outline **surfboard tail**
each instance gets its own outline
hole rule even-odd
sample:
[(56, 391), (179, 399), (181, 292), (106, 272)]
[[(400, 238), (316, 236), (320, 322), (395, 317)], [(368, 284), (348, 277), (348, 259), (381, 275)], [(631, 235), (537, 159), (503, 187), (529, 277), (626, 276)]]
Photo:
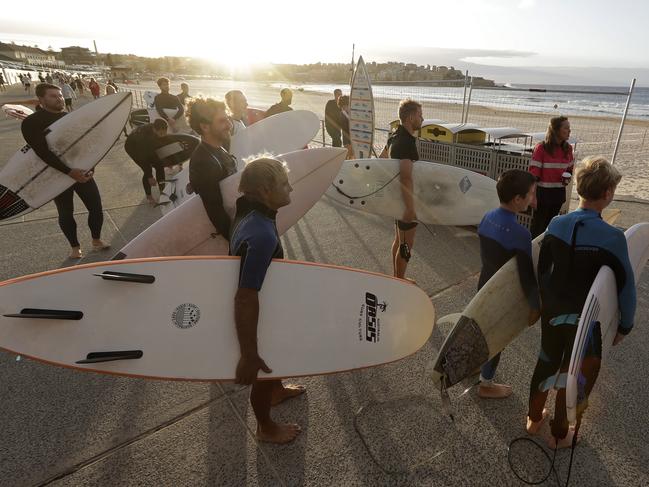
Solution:
[(460, 313), (453, 313), (444, 316), (438, 319), (436, 323), (438, 325), (449, 323), (455, 326), (462, 316), (462, 314)]

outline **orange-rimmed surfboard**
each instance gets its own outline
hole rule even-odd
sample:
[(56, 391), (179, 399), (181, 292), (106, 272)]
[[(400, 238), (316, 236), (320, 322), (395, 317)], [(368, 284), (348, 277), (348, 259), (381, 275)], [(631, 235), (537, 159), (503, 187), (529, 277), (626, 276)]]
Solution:
[[(234, 297), (237, 287), (240, 262), (236, 257), (173, 257), (95, 263), (22, 277), (0, 283), (0, 348), (51, 364), (94, 372), (172, 380), (229, 380), (234, 378), (239, 352), (234, 320)], [(276, 260), (271, 263), (260, 294), (260, 313), (258, 329), (259, 353), (274, 373), (260, 374), (261, 379), (327, 374), (380, 365), (407, 357), (423, 346), (432, 332), (434, 309), (428, 295), (410, 282), (375, 273), (321, 264)]]

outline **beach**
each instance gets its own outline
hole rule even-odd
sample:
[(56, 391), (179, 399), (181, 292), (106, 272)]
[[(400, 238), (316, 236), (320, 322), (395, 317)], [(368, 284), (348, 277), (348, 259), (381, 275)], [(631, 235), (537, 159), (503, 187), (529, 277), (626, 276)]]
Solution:
[[(254, 440), (254, 417), (248, 401), (248, 389), (230, 384), (175, 382), (117, 377), (67, 370), (0, 352), (2, 415), (0, 419), (0, 485), (251, 485), (382, 485), (389, 486), (470, 485), (474, 486), (521, 485), (511, 472), (507, 458), (509, 442), (523, 435), (529, 383), (539, 349), (540, 327), (529, 328), (505, 350), (497, 376), (513, 386), (514, 395), (502, 401), (479, 400), (471, 381), (450, 390), (455, 421), (450, 420), (428, 378), (431, 362), (450, 329), (449, 325), (436, 326), (428, 343), (416, 354), (404, 360), (376, 368), (299, 380), (309, 392), (274, 409), (278, 420), (299, 422), (303, 431), (294, 443), (276, 447)], [(638, 286), (639, 305), (634, 332), (608, 357), (590, 401), (572, 469), (571, 485), (642, 485), (649, 476), (649, 457), (645, 429), (649, 414), (642, 404), (649, 401), (647, 349), (649, 345), (649, 272), (644, 272)], [(393, 233), (393, 221), (339, 207), (325, 197), (281, 238), (287, 258), (349, 266), (384, 273), (391, 273), (389, 249)], [(475, 293), (480, 263), (478, 238), (473, 228), (430, 226), (419, 229), (409, 273), (432, 299), (438, 317), (461, 311)], [(113, 249), (87, 253), (80, 263), (104, 261), (161, 216), (160, 210), (147, 204), (141, 189), (141, 171), (123, 151), (123, 135), (96, 169), (96, 179), (102, 195), (105, 219), (102, 237)], [(69, 247), (58, 227), (55, 207), (51, 202), (35, 212), (0, 225), (0, 280), (76, 264), (65, 257)], [(17, 120), (0, 117), (0, 165), (24, 144)], [(617, 224), (624, 228), (647, 219), (648, 203), (621, 197), (611, 205), (623, 212)], [(231, 83), (245, 91), (252, 106), (265, 107), (278, 100), (275, 87)], [(539, 474), (549, 467), (540, 453), (528, 448), (512, 458), (518, 469)], [(321, 114), (328, 95), (296, 92), (294, 105)], [(86, 250), (90, 242), (84, 206), (75, 198), (80, 239)], [(565, 479), (570, 451), (561, 451), (555, 465), (561, 479)], [(0, 103), (25, 97), (14, 87), (9, 94), (0, 93)], [(438, 108), (427, 104), (425, 116)], [(549, 435), (547, 425), (542, 428), (543, 439)]]

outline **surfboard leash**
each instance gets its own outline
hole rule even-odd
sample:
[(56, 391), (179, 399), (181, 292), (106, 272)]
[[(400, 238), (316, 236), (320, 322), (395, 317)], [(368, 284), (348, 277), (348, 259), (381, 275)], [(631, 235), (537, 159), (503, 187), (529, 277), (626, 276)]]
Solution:
[(400, 175), (400, 171), (394, 175), (394, 176), (381, 186), (377, 189), (368, 194), (357, 196), (351, 196), (346, 193), (335, 184), (333, 182), (332, 185), (336, 190), (339, 193), (349, 199), (353, 200), (365, 198), (372, 196), (377, 193), (381, 191), (396, 179)]

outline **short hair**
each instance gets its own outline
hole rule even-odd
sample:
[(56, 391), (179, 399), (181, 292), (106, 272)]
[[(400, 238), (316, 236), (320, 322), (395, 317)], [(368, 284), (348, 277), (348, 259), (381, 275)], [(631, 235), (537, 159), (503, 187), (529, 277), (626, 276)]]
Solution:
[(167, 130), (168, 128), (168, 124), (166, 120), (159, 118), (153, 121), (153, 128), (156, 130), (163, 130), (161, 129)]
[(530, 190), (530, 189), (536, 182), (536, 177), (532, 174), (530, 172), (518, 169), (511, 169), (502, 173), (498, 179), (496, 186), (499, 201), (504, 204), (510, 203), (517, 196), (525, 197)]
[(242, 91), (240, 90), (229, 90), (225, 95), (225, 101), (227, 106), (230, 108), (234, 99), (235, 95), (239, 94), (243, 95)]
[(290, 93), (292, 94), (292, 90), (289, 88), (284, 88), (280, 91), (280, 95), (282, 98), (285, 94)]
[(157, 82), (158, 87), (161, 87), (161, 84), (165, 83), (163, 82), (170, 83), (170, 81), (168, 78), (164, 77), (160, 77), (157, 81), (156, 84)]
[(577, 191), (579, 196), (587, 200), (595, 201), (602, 198), (607, 190), (616, 188), (622, 177), (619, 171), (603, 156), (590, 156), (583, 159), (577, 170)]
[(188, 103), (186, 113), (190, 127), (199, 134), (202, 134), (202, 130), (200, 124), (211, 124), (213, 119), (217, 112), (221, 110), (225, 111), (226, 107), (224, 103), (213, 98), (205, 98), (200, 96), (191, 99)]
[(183, 82), (184, 83), (181, 83), (180, 87), (181, 85), (181, 89), (182, 88), (186, 87), (189, 88), (189, 85), (188, 84)]
[(342, 95), (342, 90), (337, 88), (338, 89), (335, 89), (333, 93), (334, 93), (335, 96), (336, 94), (339, 93)]
[(421, 104), (415, 101), (408, 98), (401, 101), (399, 105), (398, 114), (399, 120), (401, 121), (402, 125), (408, 117), (413, 114), (416, 113), (417, 109), (421, 108), (422, 106)]
[(51, 89), (55, 89), (60, 91), (62, 89), (58, 86), (50, 83), (40, 83), (35, 87), (35, 92), (36, 96), (40, 98), (45, 96), (47, 90)]
[(337, 104), (339, 108), (349, 106), (350, 102), (350, 97), (346, 95), (343, 95), (338, 99)]
[(239, 186), (239, 192), (245, 194), (257, 194), (260, 188), (270, 189), (274, 189), (280, 181), (281, 176), (286, 176), (288, 171), (285, 163), (274, 158), (268, 155), (263, 155), (247, 162), (241, 174)]

